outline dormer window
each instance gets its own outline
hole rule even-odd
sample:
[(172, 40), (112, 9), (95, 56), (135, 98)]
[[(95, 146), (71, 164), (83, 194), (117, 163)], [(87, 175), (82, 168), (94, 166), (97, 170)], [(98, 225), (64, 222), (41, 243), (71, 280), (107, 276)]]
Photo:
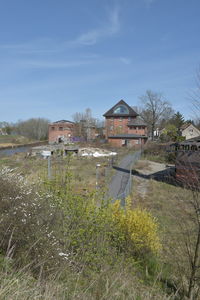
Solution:
[(129, 114), (129, 111), (126, 106), (122, 105), (120, 105), (116, 107), (113, 112), (115, 114)]

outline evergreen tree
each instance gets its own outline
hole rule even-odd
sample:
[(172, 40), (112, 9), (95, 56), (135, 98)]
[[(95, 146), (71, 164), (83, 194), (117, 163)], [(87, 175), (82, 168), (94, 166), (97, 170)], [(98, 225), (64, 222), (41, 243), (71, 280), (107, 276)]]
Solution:
[(180, 130), (180, 127), (185, 123), (184, 118), (184, 117), (180, 112), (176, 112), (172, 117), (171, 121), (169, 123), (173, 125), (179, 130)]

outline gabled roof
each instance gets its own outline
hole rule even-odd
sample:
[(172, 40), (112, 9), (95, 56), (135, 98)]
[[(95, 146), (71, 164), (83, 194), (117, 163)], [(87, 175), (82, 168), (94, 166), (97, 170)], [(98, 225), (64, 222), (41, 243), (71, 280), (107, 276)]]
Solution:
[[(103, 115), (105, 117), (112, 117), (116, 116), (115, 117), (123, 116), (130, 117), (128, 116), (135, 117), (139, 115), (123, 100), (121, 100), (116, 104)], [(119, 106), (121, 105), (125, 106), (128, 110), (129, 113), (127, 114), (123, 113), (125, 114), (119, 113), (114, 113), (114, 110)]]
[(186, 123), (184, 124), (179, 128), (182, 130), (182, 131), (186, 129), (190, 126), (191, 126), (196, 129), (198, 130), (196, 126), (191, 123)]
[(69, 123), (74, 124), (74, 122), (67, 120), (61, 120), (53, 122), (54, 124), (59, 123)]
[(127, 125), (130, 126), (147, 126), (147, 125), (138, 115), (137, 117), (129, 122), (128, 123)]

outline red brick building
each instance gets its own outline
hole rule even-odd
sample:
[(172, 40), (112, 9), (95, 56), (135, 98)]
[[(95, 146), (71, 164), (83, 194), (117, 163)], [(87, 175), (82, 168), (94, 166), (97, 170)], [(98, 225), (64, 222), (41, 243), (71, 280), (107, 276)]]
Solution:
[(105, 132), (106, 138), (110, 144), (115, 147), (119, 147), (123, 146), (130, 147), (136, 146), (138, 147), (144, 144), (147, 140), (147, 126), (143, 120), (139, 116), (124, 100), (120, 100), (120, 101), (104, 114), (105, 120)]
[(69, 142), (73, 136), (74, 133), (75, 123), (67, 120), (59, 120), (61, 121), (57, 121), (50, 124), (49, 125), (48, 137), (49, 143), (54, 143)]

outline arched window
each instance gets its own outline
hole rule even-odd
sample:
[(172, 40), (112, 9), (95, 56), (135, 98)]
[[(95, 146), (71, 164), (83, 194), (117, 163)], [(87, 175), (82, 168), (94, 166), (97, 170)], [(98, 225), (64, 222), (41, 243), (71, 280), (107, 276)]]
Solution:
[(114, 110), (113, 113), (116, 114), (129, 114), (129, 112), (126, 106), (122, 105), (119, 105), (121, 106), (117, 106)]

